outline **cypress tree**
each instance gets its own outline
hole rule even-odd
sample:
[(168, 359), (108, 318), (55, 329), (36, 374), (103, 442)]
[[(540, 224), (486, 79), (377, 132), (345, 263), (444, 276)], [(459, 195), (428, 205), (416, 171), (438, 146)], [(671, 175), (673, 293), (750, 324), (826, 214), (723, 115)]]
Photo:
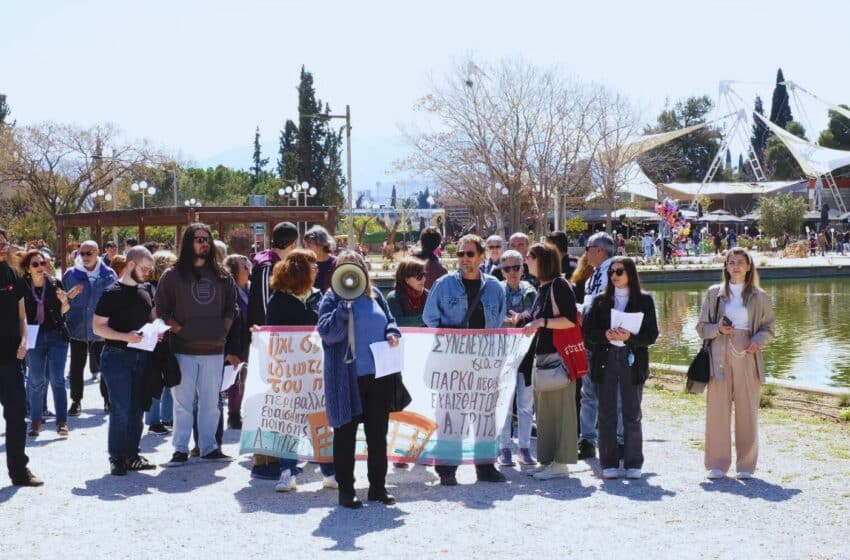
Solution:
[(280, 178), (285, 181), (294, 181), (297, 179), (298, 155), (296, 146), (297, 140), (298, 130), (295, 124), (292, 120), (287, 120), (284, 127), (280, 135), (280, 146), (278, 154), (277, 167), (277, 172)]
[(6, 120), (11, 113), (11, 111), (7, 102), (7, 96), (4, 94), (0, 94), (0, 125), (6, 124)]
[(265, 167), (268, 164), (269, 158), (262, 158), (259, 127), (257, 126), (255, 133), (253, 158), (252, 156), (253, 165), (250, 169), (252, 177), (252, 185), (256, 185), (260, 181), (260, 176), (263, 172)]
[(785, 80), (781, 67), (777, 73), (776, 84), (773, 93), (770, 117), (770, 121), (777, 125), (781, 128), (785, 129), (789, 122), (793, 120), (789, 102), (789, 97), (786, 85), (783, 83)]
[[(766, 125), (758, 118), (754, 118), (753, 130), (751, 140), (752, 145), (760, 164), (764, 166), (765, 153), (769, 131)], [(763, 104), (761, 98), (756, 96), (753, 110), (763, 116), (764, 114)]]
[(397, 204), (397, 194), (396, 187), (394, 184), (392, 187), (390, 202), (390, 207), (395, 208)]

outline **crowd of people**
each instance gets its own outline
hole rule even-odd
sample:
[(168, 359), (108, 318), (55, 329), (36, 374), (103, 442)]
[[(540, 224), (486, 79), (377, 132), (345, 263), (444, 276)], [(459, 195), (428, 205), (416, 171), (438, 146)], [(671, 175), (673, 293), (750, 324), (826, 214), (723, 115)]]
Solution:
[[(556, 231), (535, 244), (521, 231), (506, 239), (468, 234), (457, 239), (457, 268), (450, 273), (441, 261), (442, 234), (434, 227), (421, 231), (419, 250), (397, 264), (394, 287), (386, 296), (368, 280), (362, 295), (349, 302), (329, 288), (336, 266), (369, 267), (361, 253), (337, 249), (334, 238), (322, 226), (314, 226), (301, 237), (297, 226), (283, 221), (272, 230), (270, 249), (249, 256), (233, 254), (201, 222), (186, 227), (177, 253), (128, 241), (121, 253), (113, 243), (102, 256), (95, 240), (79, 244), (73, 264), (58, 278), (47, 248), (14, 251), (3, 229), (0, 235), (0, 396), (6, 420), (6, 459), (12, 483), (28, 487), (44, 484), (28, 469), (24, 443), (45, 429), (49, 386), (58, 436), (72, 438), (73, 418), (81, 414), (84, 365), (99, 382), (105, 413), (109, 414), (107, 450), (111, 475), (158, 468), (138, 451), (145, 422), (150, 433), (170, 436), (174, 454), (164, 467), (184, 466), (195, 455), (202, 462), (231, 461), (222, 449), (223, 429), (241, 429), (245, 371), (241, 369), (233, 386), (221, 394), (222, 368), (248, 362), (252, 332), (264, 325), (316, 327), (324, 348), (324, 387), (327, 416), (334, 433), (333, 461), (320, 464), (324, 488), (336, 489), (341, 507), (361, 508), (354, 486), (355, 433), (364, 424), (368, 450), (369, 501), (396, 503), (386, 486), (388, 417), (410, 402), (401, 373), (377, 378), (370, 344), (381, 341), (397, 346), (404, 327), (471, 329), (517, 328), (533, 339), (515, 374), (515, 414), (509, 413), (498, 437), (498, 457), (474, 465), (479, 482), (505, 482), (501, 469), (519, 464), (539, 481), (568, 477), (571, 464), (598, 456), (604, 479), (643, 476), (642, 393), (649, 371), (650, 349), (659, 335), (653, 298), (642, 290), (635, 260), (620, 253), (618, 240), (603, 231), (587, 237), (581, 259), (570, 258), (566, 234)], [(754, 474), (758, 455), (757, 415), (760, 385), (765, 375), (761, 350), (773, 337), (773, 310), (767, 295), (759, 287), (755, 264), (748, 251), (736, 246), (726, 253), (722, 281), (707, 290), (696, 331), (711, 344), (711, 376), (707, 389), (705, 465), (709, 478), (722, 478), (731, 467), (731, 413), (735, 408), (736, 473), (742, 479)], [(274, 481), (277, 492), (293, 491), (301, 468), (296, 460), (256, 454), (250, 476)], [(555, 344), (560, 331), (579, 328), (585, 344), (590, 373), (584, 378), (572, 374)], [(159, 318), (170, 328), (151, 351), (137, 349), (143, 327)], [(612, 324), (612, 311), (644, 314), (637, 333)], [(440, 485), (455, 487), (457, 466), (437, 465)], [(66, 362), (69, 354), (70, 403), (65, 385)], [(536, 428), (536, 458), (530, 441)], [(357, 337), (349, 328), (356, 317)]]

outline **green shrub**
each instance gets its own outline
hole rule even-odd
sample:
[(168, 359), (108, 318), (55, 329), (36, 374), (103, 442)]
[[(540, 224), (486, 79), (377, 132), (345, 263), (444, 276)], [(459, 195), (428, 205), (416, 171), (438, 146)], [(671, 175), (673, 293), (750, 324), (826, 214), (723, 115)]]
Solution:
[(455, 258), (457, 253), (458, 248), (455, 244), (451, 243), (450, 243), (445, 246), (446, 253), (447, 252), (451, 258)]
[(777, 391), (777, 389), (775, 385), (771, 384), (765, 384), (762, 388), (762, 395), (767, 396), (772, 396), (776, 395)]
[(844, 393), (838, 396), (838, 406), (843, 408), (850, 407), (850, 393)]
[(774, 405), (772, 397), (770, 395), (762, 394), (760, 397), (759, 408), (773, 408)]
[(839, 412), (838, 417), (842, 422), (850, 422), (850, 408), (844, 408)]

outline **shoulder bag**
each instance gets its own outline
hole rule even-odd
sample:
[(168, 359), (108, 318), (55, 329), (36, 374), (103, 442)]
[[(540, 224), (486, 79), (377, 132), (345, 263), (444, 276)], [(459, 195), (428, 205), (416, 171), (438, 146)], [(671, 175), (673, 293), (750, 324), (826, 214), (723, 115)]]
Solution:
[[(704, 340), (701, 348), (693, 360), (688, 369), (686, 387), (687, 391), (693, 393), (701, 393), (705, 385), (709, 382), (711, 369), (710, 362), (710, 348), (711, 342), (708, 340)], [(714, 319), (709, 314), (709, 322), (716, 322), (719, 306), (719, 292), (716, 300), (714, 312)]]

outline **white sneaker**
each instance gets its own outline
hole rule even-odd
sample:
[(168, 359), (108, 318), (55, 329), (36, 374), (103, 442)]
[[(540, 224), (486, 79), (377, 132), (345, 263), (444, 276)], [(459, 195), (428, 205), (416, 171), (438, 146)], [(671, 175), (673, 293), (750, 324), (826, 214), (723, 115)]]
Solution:
[(721, 479), (725, 476), (723, 472), (719, 469), (712, 469), (707, 473), (706, 477), (711, 480), (716, 480)]
[(530, 476), (533, 476), (539, 473), (546, 471), (554, 463), (548, 463), (544, 464), (540, 463), (535, 466), (526, 467), (524, 472)]
[(626, 478), (631, 479), (639, 479), (642, 477), (642, 473), (641, 469), (635, 468), (626, 469), (625, 474)]
[(737, 478), (741, 480), (747, 480), (752, 479), (753, 476), (751, 472), (745, 471), (739, 471), (737, 474)]
[(606, 468), (608, 469), (603, 469), (602, 474), (603, 479), (616, 479), (620, 477), (620, 472), (618, 468)]
[(283, 470), (280, 476), (279, 481), (275, 486), (275, 492), (287, 492), (296, 490), (296, 479), (295, 475), (293, 475), (291, 469), (286, 469), (288, 470)]
[(327, 476), (324, 476), (322, 486), (323, 489), (338, 489), (338, 484), (335, 478), (335, 475), (331, 475)]
[(549, 480), (551, 479), (568, 477), (569, 475), (568, 465), (556, 463), (552, 462), (545, 470), (533, 474), (533, 478), (537, 480)]

